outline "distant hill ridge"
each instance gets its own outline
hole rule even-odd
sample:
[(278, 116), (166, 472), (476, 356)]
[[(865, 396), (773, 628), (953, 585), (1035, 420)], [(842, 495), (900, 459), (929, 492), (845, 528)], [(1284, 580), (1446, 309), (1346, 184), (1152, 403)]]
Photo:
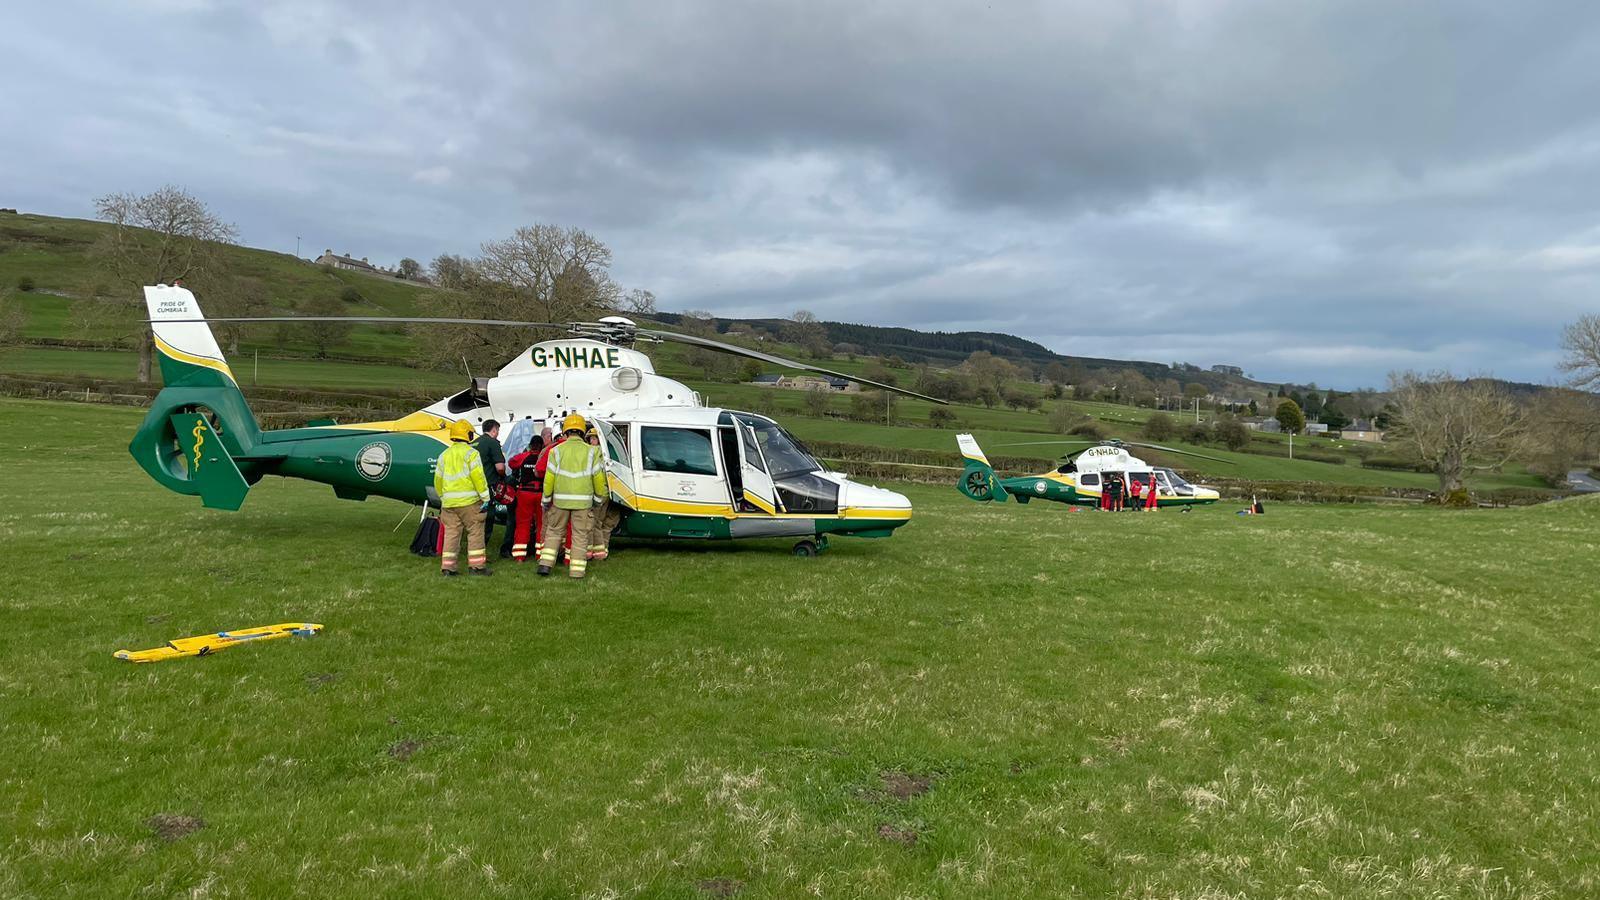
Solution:
[[(1197, 382), (1214, 391), (1226, 391), (1229, 387), (1254, 393), (1276, 385), (1199, 369), (1180, 369), (1166, 363), (1066, 355), (1057, 353), (1038, 343), (1006, 333), (967, 331), (923, 331), (897, 326), (881, 326), (822, 321), (830, 342), (856, 344), (869, 352), (885, 356), (898, 355), (909, 362), (942, 365), (957, 365), (975, 352), (985, 351), (1015, 362), (1026, 362), (1038, 368), (1056, 361), (1064, 365), (1081, 364), (1087, 371), (1132, 369), (1153, 380), (1170, 378), (1185, 382)], [(771, 318), (717, 318), (718, 328), (725, 333), (739, 326), (780, 333), (788, 320)], [(667, 324), (678, 324), (683, 318), (682, 314), (660, 313), (654, 317)]]

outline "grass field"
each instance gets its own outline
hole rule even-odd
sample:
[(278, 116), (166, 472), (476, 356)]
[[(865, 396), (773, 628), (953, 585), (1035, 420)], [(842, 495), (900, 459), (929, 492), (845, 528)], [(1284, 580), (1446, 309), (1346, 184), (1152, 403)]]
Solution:
[[(497, 578), (440, 580), (431, 561), (408, 556), (400, 504), (338, 502), (324, 486), (268, 479), (237, 514), (212, 512), (148, 483), (122, 449), (140, 414), (131, 409), (0, 400), (0, 440), (16, 461), (0, 487), (0, 532), (8, 552), (0, 669), (0, 896), (646, 896), (1556, 897), (1600, 893), (1599, 634), (1595, 629), (1600, 501), (1462, 512), (1284, 505), (1245, 519), (1224, 508), (1118, 517), (1030, 505), (978, 506), (948, 489), (910, 487), (918, 517), (890, 541), (844, 540), (814, 561), (787, 556), (785, 543), (626, 549), (577, 584), (499, 565)], [(291, 620), (323, 622), (326, 634), (143, 667), (113, 661), (110, 653), (205, 631)], [(67, 440), (39, 423), (65, 415), (82, 425)], [(56, 470), (71, 472), (77, 492), (53, 489)]]

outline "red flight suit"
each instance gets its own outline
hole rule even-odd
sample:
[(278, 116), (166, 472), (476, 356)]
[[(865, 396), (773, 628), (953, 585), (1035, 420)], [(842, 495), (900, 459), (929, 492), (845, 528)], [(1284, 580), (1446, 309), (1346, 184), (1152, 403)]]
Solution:
[(525, 451), (512, 457), (508, 462), (510, 479), (515, 488), (516, 494), (512, 557), (516, 562), (525, 562), (529, 555), (530, 538), (542, 533), (543, 510), (542, 505), (542, 480), (538, 477), (536, 468), (537, 456), (533, 451)]
[[(566, 439), (565, 433), (557, 437), (541, 451), (537, 461), (536, 468), (537, 478), (541, 486), (547, 470), (549, 456), (552, 450)], [(540, 510), (538, 519), (539, 523), (536, 551), (543, 547), (543, 509), (541, 496), (538, 503)], [(572, 548), (572, 530), (569, 522), (565, 537), (564, 546), (569, 555)]]

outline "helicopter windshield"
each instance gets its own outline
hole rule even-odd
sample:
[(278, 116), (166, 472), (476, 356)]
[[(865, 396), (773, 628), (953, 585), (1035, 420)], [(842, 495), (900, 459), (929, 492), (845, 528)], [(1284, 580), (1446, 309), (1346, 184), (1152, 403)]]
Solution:
[(1194, 490), (1192, 485), (1170, 468), (1161, 468), (1154, 470), (1166, 484), (1172, 493), (1182, 495), (1192, 495)]
[(823, 467), (788, 432), (769, 420), (748, 414), (735, 414), (736, 418), (753, 430), (767, 464), (770, 475), (775, 481), (806, 473), (820, 471)]

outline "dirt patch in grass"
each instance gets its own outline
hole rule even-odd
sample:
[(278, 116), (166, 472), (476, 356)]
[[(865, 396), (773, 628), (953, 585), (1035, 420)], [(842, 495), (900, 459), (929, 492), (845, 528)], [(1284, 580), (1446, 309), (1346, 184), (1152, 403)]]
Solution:
[(386, 752), (392, 758), (399, 761), (407, 761), (427, 743), (418, 739), (404, 739), (389, 746)]
[(890, 796), (899, 800), (905, 800), (925, 794), (932, 788), (934, 781), (932, 776), (894, 771), (880, 772), (883, 789)]
[(695, 883), (696, 888), (703, 896), (718, 898), (728, 898), (736, 895), (744, 888), (744, 882), (739, 879), (723, 876), (701, 880)]
[(205, 822), (199, 817), (178, 814), (162, 813), (154, 815), (147, 819), (145, 824), (153, 830), (156, 836), (166, 841), (175, 841), (205, 826)]
[(900, 828), (891, 824), (885, 823), (878, 826), (877, 835), (883, 840), (909, 847), (917, 844), (918, 834), (913, 830)]

